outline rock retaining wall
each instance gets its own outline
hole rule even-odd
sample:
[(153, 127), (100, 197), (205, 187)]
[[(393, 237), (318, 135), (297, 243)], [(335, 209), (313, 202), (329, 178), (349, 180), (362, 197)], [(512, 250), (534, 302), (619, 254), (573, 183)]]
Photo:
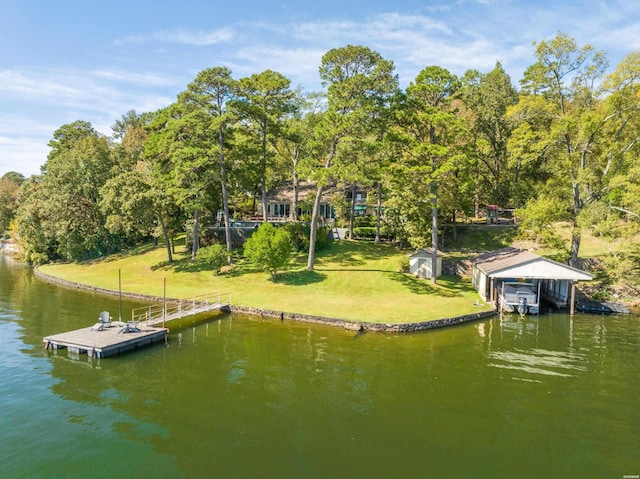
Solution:
[(421, 331), (451, 326), (487, 318), (496, 315), (495, 311), (485, 311), (462, 316), (420, 322), (402, 323), (397, 324), (347, 320), (343, 319), (310, 315), (236, 306), (230, 306), (231, 312), (261, 316), (261, 317), (319, 324), (324, 324), (343, 328), (354, 331), (367, 331), (400, 333)]

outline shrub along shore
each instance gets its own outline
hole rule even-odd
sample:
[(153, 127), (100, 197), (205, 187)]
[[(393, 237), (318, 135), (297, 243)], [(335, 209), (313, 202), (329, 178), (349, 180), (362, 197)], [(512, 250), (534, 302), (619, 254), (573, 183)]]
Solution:
[(232, 297), (232, 311), (281, 319), (321, 323), (357, 330), (393, 331), (400, 332), (434, 328), (487, 317), (493, 314), (486, 305), (482, 310), (476, 306), (478, 297), (469, 281), (455, 276), (441, 276), (435, 285), (399, 271), (401, 264), (406, 261), (407, 253), (387, 244), (380, 245), (351, 241), (340, 241), (332, 243), (319, 254), (315, 270), (307, 271), (304, 267), (305, 256), (295, 257), (287, 271), (279, 273), (274, 281), (267, 272), (256, 271), (240, 259), (231, 268), (216, 276), (204, 263), (191, 260), (186, 253), (178, 253), (173, 264), (166, 263), (163, 248), (146, 245), (126, 254), (112, 256), (91, 262), (43, 265), (37, 269), (37, 275), (70, 287), (86, 289), (101, 294), (118, 294), (118, 273), (122, 274), (122, 296), (148, 301), (162, 301), (163, 285), (166, 278), (168, 297), (180, 299), (213, 292), (230, 293)]

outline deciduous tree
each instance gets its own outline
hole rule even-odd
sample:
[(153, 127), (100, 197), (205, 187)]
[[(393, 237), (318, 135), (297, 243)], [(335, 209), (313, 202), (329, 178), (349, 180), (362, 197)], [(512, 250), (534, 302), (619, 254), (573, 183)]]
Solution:
[(21, 185), (24, 181), (24, 176), (15, 172), (8, 172), (0, 178), (0, 234), (7, 230), (15, 216), (19, 191)]
[(246, 242), (244, 246), (244, 256), (257, 267), (270, 273), (272, 280), (276, 279), (278, 271), (286, 267), (290, 259), (291, 251), (291, 238), (289, 233), (283, 228), (277, 228), (269, 223), (265, 222), (258, 228)]

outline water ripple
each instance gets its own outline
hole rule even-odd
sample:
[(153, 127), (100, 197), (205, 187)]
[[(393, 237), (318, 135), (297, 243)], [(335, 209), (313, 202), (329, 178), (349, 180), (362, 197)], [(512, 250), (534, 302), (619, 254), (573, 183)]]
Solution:
[(586, 367), (584, 366), (585, 356), (581, 354), (570, 352), (553, 351), (544, 349), (533, 349), (529, 350), (497, 351), (490, 351), (487, 356), (494, 361), (488, 364), (489, 366), (504, 369), (523, 371), (530, 374), (551, 376), (568, 377), (573, 377), (575, 371), (586, 371)]

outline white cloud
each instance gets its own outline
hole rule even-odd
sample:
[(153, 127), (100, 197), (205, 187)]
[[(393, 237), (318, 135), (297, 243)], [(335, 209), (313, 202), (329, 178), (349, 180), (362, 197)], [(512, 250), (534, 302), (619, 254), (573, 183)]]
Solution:
[(0, 157), (0, 176), (10, 171), (15, 171), (27, 176), (29, 176), (40, 173), (40, 167), (46, 160), (49, 150), (46, 142), (39, 138), (21, 137), (8, 137), (0, 136), (0, 150), (3, 154)]
[(234, 63), (230, 66), (235, 76), (245, 76), (260, 72), (268, 69), (280, 72), (292, 80), (292, 87), (296, 87), (300, 84), (308, 89), (319, 88), (320, 80), (318, 71), (322, 56), (327, 50), (308, 48), (297, 48), (289, 49), (283, 48), (255, 47), (251, 48), (247, 47), (237, 51), (234, 55)]
[(10, 171), (18, 171), (26, 175), (37, 174), (48, 153), (48, 143), (56, 129), (64, 124), (79, 120), (89, 121), (101, 134), (110, 135), (112, 123), (132, 108), (138, 112), (153, 111), (166, 106), (175, 100), (175, 93), (167, 94), (167, 90), (177, 81), (167, 77), (115, 70), (103, 70), (85, 71), (72, 69), (66, 70), (40, 68), (24, 71), (6, 70), (0, 72), (0, 101), (3, 105), (3, 114), (0, 118), (0, 175)]
[[(163, 91), (169, 86), (176, 84), (176, 80), (165, 77), (118, 71), (47, 70), (38, 69), (24, 72), (6, 71), (0, 72), (0, 97), (4, 91), (9, 94), (6, 98), (21, 98), (21, 106), (33, 105), (34, 107), (46, 105), (63, 109), (70, 112), (74, 111), (80, 114), (99, 111), (108, 115), (119, 115), (131, 109), (135, 109), (150, 108), (157, 109), (172, 102), (175, 97), (159, 94), (151, 87), (157, 87)], [(127, 88), (119, 87), (118, 83), (128, 83)]]
[(80, 94), (81, 91), (63, 82), (52, 81), (48, 75), (40, 76), (28, 76), (21, 72), (10, 70), (0, 71), (0, 92), (4, 91), (17, 94), (31, 98), (36, 97), (40, 99), (73, 98)]
[(132, 84), (140, 86), (160, 87), (171, 86), (175, 86), (179, 82), (176, 78), (150, 73), (140, 73), (128, 71), (116, 70), (95, 70), (87, 73), (93, 76), (110, 81)]
[(491, 70), (497, 61), (501, 61), (506, 69), (511, 64), (522, 63), (530, 54), (530, 41), (525, 39), (521, 43), (510, 46), (498, 45), (493, 31), (484, 32), (482, 25), (466, 24), (453, 14), (449, 17), (434, 18), (430, 16), (389, 12), (369, 17), (360, 22), (350, 20), (307, 22), (294, 27), (295, 38), (301, 41), (316, 44), (325, 45), (327, 49), (348, 44), (360, 44), (368, 46), (394, 62), (402, 85), (406, 86), (417, 74), (423, 68), (430, 65), (442, 66), (457, 74), (461, 74), (468, 69), (477, 69), (485, 72)]
[(164, 30), (158, 31), (145, 35), (135, 35), (122, 38), (115, 41), (116, 44), (121, 45), (132, 43), (145, 43), (150, 42), (173, 43), (183, 44), (197, 46), (205, 46), (228, 42), (234, 38), (234, 33), (232, 29), (228, 28), (223, 28), (210, 31), (199, 31), (191, 32), (187, 30)]

